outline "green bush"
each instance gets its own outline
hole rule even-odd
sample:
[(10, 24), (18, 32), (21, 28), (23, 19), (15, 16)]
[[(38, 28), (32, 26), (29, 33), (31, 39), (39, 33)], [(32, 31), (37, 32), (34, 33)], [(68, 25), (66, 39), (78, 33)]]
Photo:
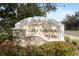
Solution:
[(56, 42), (49, 42), (42, 45), (41, 46), (33, 47), (32, 54), (32, 55), (39, 56), (71, 56), (75, 55), (75, 50), (74, 45), (66, 43), (67, 42), (62, 42), (58, 41)]
[(78, 45), (79, 43), (79, 39), (75, 38), (72, 38), (71, 43), (75, 45)]
[(66, 36), (64, 37), (65, 41), (69, 43), (71, 38), (68, 36)]
[(73, 39), (71, 43), (75, 45), (77, 45), (79, 42), (78, 41), (74, 39), (74, 41)]
[(8, 39), (9, 35), (8, 34), (3, 32), (4, 33), (0, 33), (0, 41), (4, 41), (4, 40)]
[(0, 56), (25, 56), (30, 55), (28, 51), (30, 49), (23, 47), (22, 47), (18, 45), (14, 45), (14, 43), (9, 41), (10, 42), (5, 42), (0, 45)]
[(79, 42), (78, 38), (72, 38), (69, 36), (65, 36), (64, 38), (67, 43), (71, 43), (75, 45), (78, 45), (79, 43)]
[(0, 35), (0, 41), (10, 40), (14, 39), (13, 38), (12, 34), (10, 34), (6, 32), (1, 32)]
[(44, 43), (43, 45), (37, 46), (33, 46), (29, 47), (31, 46), (27, 47), (22, 47), (18, 45), (16, 45), (12, 42), (14, 41), (9, 41), (11, 40), (7, 41), (3, 42), (5, 43), (0, 44), (0, 56), (31, 56), (29, 55), (34, 56), (71, 56), (75, 55), (75, 50), (74, 45), (66, 43), (67, 42), (59, 42), (61, 41), (57, 42), (52, 42)]

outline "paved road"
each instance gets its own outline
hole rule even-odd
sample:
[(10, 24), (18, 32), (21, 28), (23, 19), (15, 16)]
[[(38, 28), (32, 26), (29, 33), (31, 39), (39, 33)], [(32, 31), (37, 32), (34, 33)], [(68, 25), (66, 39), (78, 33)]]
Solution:
[(65, 34), (72, 35), (78, 37), (79, 37), (79, 31), (66, 31)]

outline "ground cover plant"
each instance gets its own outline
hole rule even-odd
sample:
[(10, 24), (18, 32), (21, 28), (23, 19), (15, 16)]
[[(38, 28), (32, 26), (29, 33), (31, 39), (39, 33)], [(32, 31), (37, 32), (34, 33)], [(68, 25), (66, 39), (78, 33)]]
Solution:
[(5, 41), (4, 43), (0, 44), (0, 56), (71, 56), (75, 55), (75, 49), (73, 44), (69, 44), (65, 42), (59, 42), (61, 41), (56, 42), (52, 42), (44, 43), (43, 45), (37, 46), (31, 46), (23, 47), (19, 45), (16, 45), (12, 42), (14, 41)]

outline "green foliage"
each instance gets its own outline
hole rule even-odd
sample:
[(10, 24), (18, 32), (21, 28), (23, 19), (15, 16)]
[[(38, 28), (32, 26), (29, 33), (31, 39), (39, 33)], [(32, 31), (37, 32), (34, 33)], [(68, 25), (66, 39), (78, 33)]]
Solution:
[(2, 8), (0, 8), (0, 18), (4, 18), (2, 19), (9, 18), (14, 18), (16, 15), (15, 11), (18, 5), (19, 4), (13, 3), (5, 3), (7, 4), (3, 3), (0, 3), (0, 7), (4, 7)]
[(75, 44), (73, 45), (78, 45), (79, 43), (79, 38), (72, 38), (71, 41), (71, 43)]
[(79, 44), (79, 42), (78, 41), (74, 39), (74, 41), (73, 39), (71, 43), (75, 45)]
[(13, 36), (6, 32), (2, 32), (1, 34), (0, 32), (0, 41), (11, 40), (13, 40)]
[[(16, 12), (15, 12), (18, 5), (19, 4), (15, 4), (11, 3), (13, 4), (5, 3), (7, 4), (2, 3), (1, 2), (0, 7), (4, 7), (0, 9), (0, 18), (2, 18), (2, 20), (0, 20), (0, 28), (3, 30), (0, 31), (1, 35), (1, 39), (5, 40), (8, 39), (12, 39), (12, 35), (11, 32), (13, 31), (11, 31), (14, 26), (15, 23), (17, 22), (16, 17)], [(4, 34), (3, 35), (3, 33), (4, 33)]]
[(7, 41), (9, 42), (5, 42), (0, 45), (0, 56), (25, 56), (29, 55), (29, 51), (28, 53), (29, 49), (27, 48), (25, 48), (18, 45), (14, 45), (13, 42)]
[(14, 41), (12, 41), (8, 40), (10, 41), (5, 41), (1, 44), (0, 45), (0, 55), (3, 56), (71, 56), (75, 55), (75, 50), (74, 45), (66, 43), (67, 42), (59, 42), (61, 41), (55, 42), (49, 42), (39, 46), (33, 46), (23, 47), (19, 45), (16, 45), (12, 42)]
[(32, 54), (33, 53), (32, 55), (43, 56), (71, 56), (75, 55), (75, 50), (74, 45), (66, 43), (67, 42), (48, 42), (50, 43), (46, 43), (40, 46), (33, 48)]
[(26, 4), (23, 4), (18, 7), (17, 16), (19, 20), (29, 17), (40, 16), (45, 16), (45, 11), (44, 11), (40, 8), (39, 8), (38, 4), (34, 3), (28, 4), (30, 3)]
[[(12, 35), (11, 31), (12, 33), (12, 28), (14, 28), (15, 24), (16, 23), (21, 20), (28, 17), (39, 16), (44, 16), (47, 14), (45, 13), (51, 10), (54, 11), (56, 10), (56, 6), (52, 4), (53, 5), (49, 4), (44, 4), (44, 6), (40, 4), (32, 3), (17, 3), (19, 4), (13, 3), (8, 3), (4, 4), (6, 3), (1, 3), (0, 6), (0, 18), (3, 20), (0, 20), (0, 30), (1, 28), (0, 32), (4, 32), (8, 33), (8, 39), (12, 39)], [(2, 33), (2, 35), (3, 35), (3, 34)], [(5, 38), (5, 35), (4, 36)]]
[(70, 15), (66, 15), (66, 16), (62, 22), (65, 26), (65, 29), (70, 30), (79, 30), (79, 12), (75, 12), (75, 15), (71, 15), (70, 17)]
[(69, 43), (70, 41), (70, 37), (68, 36), (64, 36), (65, 41)]
[(67, 34), (64, 38), (67, 43), (71, 43), (75, 45), (78, 45), (79, 43), (79, 39), (78, 41), (79, 38), (74, 37), (76, 38), (71, 38), (71, 36), (67, 36)]
[(41, 16), (46, 16), (46, 12), (51, 11), (55, 11), (56, 9), (56, 5), (55, 4), (47, 3), (43, 3), (39, 4), (35, 3), (28, 3), (26, 4), (19, 4), (18, 8), (17, 9), (17, 19), (21, 20), (28, 17)]
[(0, 33), (0, 42), (2, 40), (3, 41), (7, 39), (9, 38), (7, 37), (9, 37), (7, 33)]

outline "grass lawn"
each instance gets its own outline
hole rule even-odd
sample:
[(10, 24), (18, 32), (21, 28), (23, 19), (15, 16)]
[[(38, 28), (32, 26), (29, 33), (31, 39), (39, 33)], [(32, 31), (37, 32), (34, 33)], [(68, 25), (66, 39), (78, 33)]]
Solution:
[(79, 32), (79, 30), (64, 30), (66, 31), (70, 31)]

